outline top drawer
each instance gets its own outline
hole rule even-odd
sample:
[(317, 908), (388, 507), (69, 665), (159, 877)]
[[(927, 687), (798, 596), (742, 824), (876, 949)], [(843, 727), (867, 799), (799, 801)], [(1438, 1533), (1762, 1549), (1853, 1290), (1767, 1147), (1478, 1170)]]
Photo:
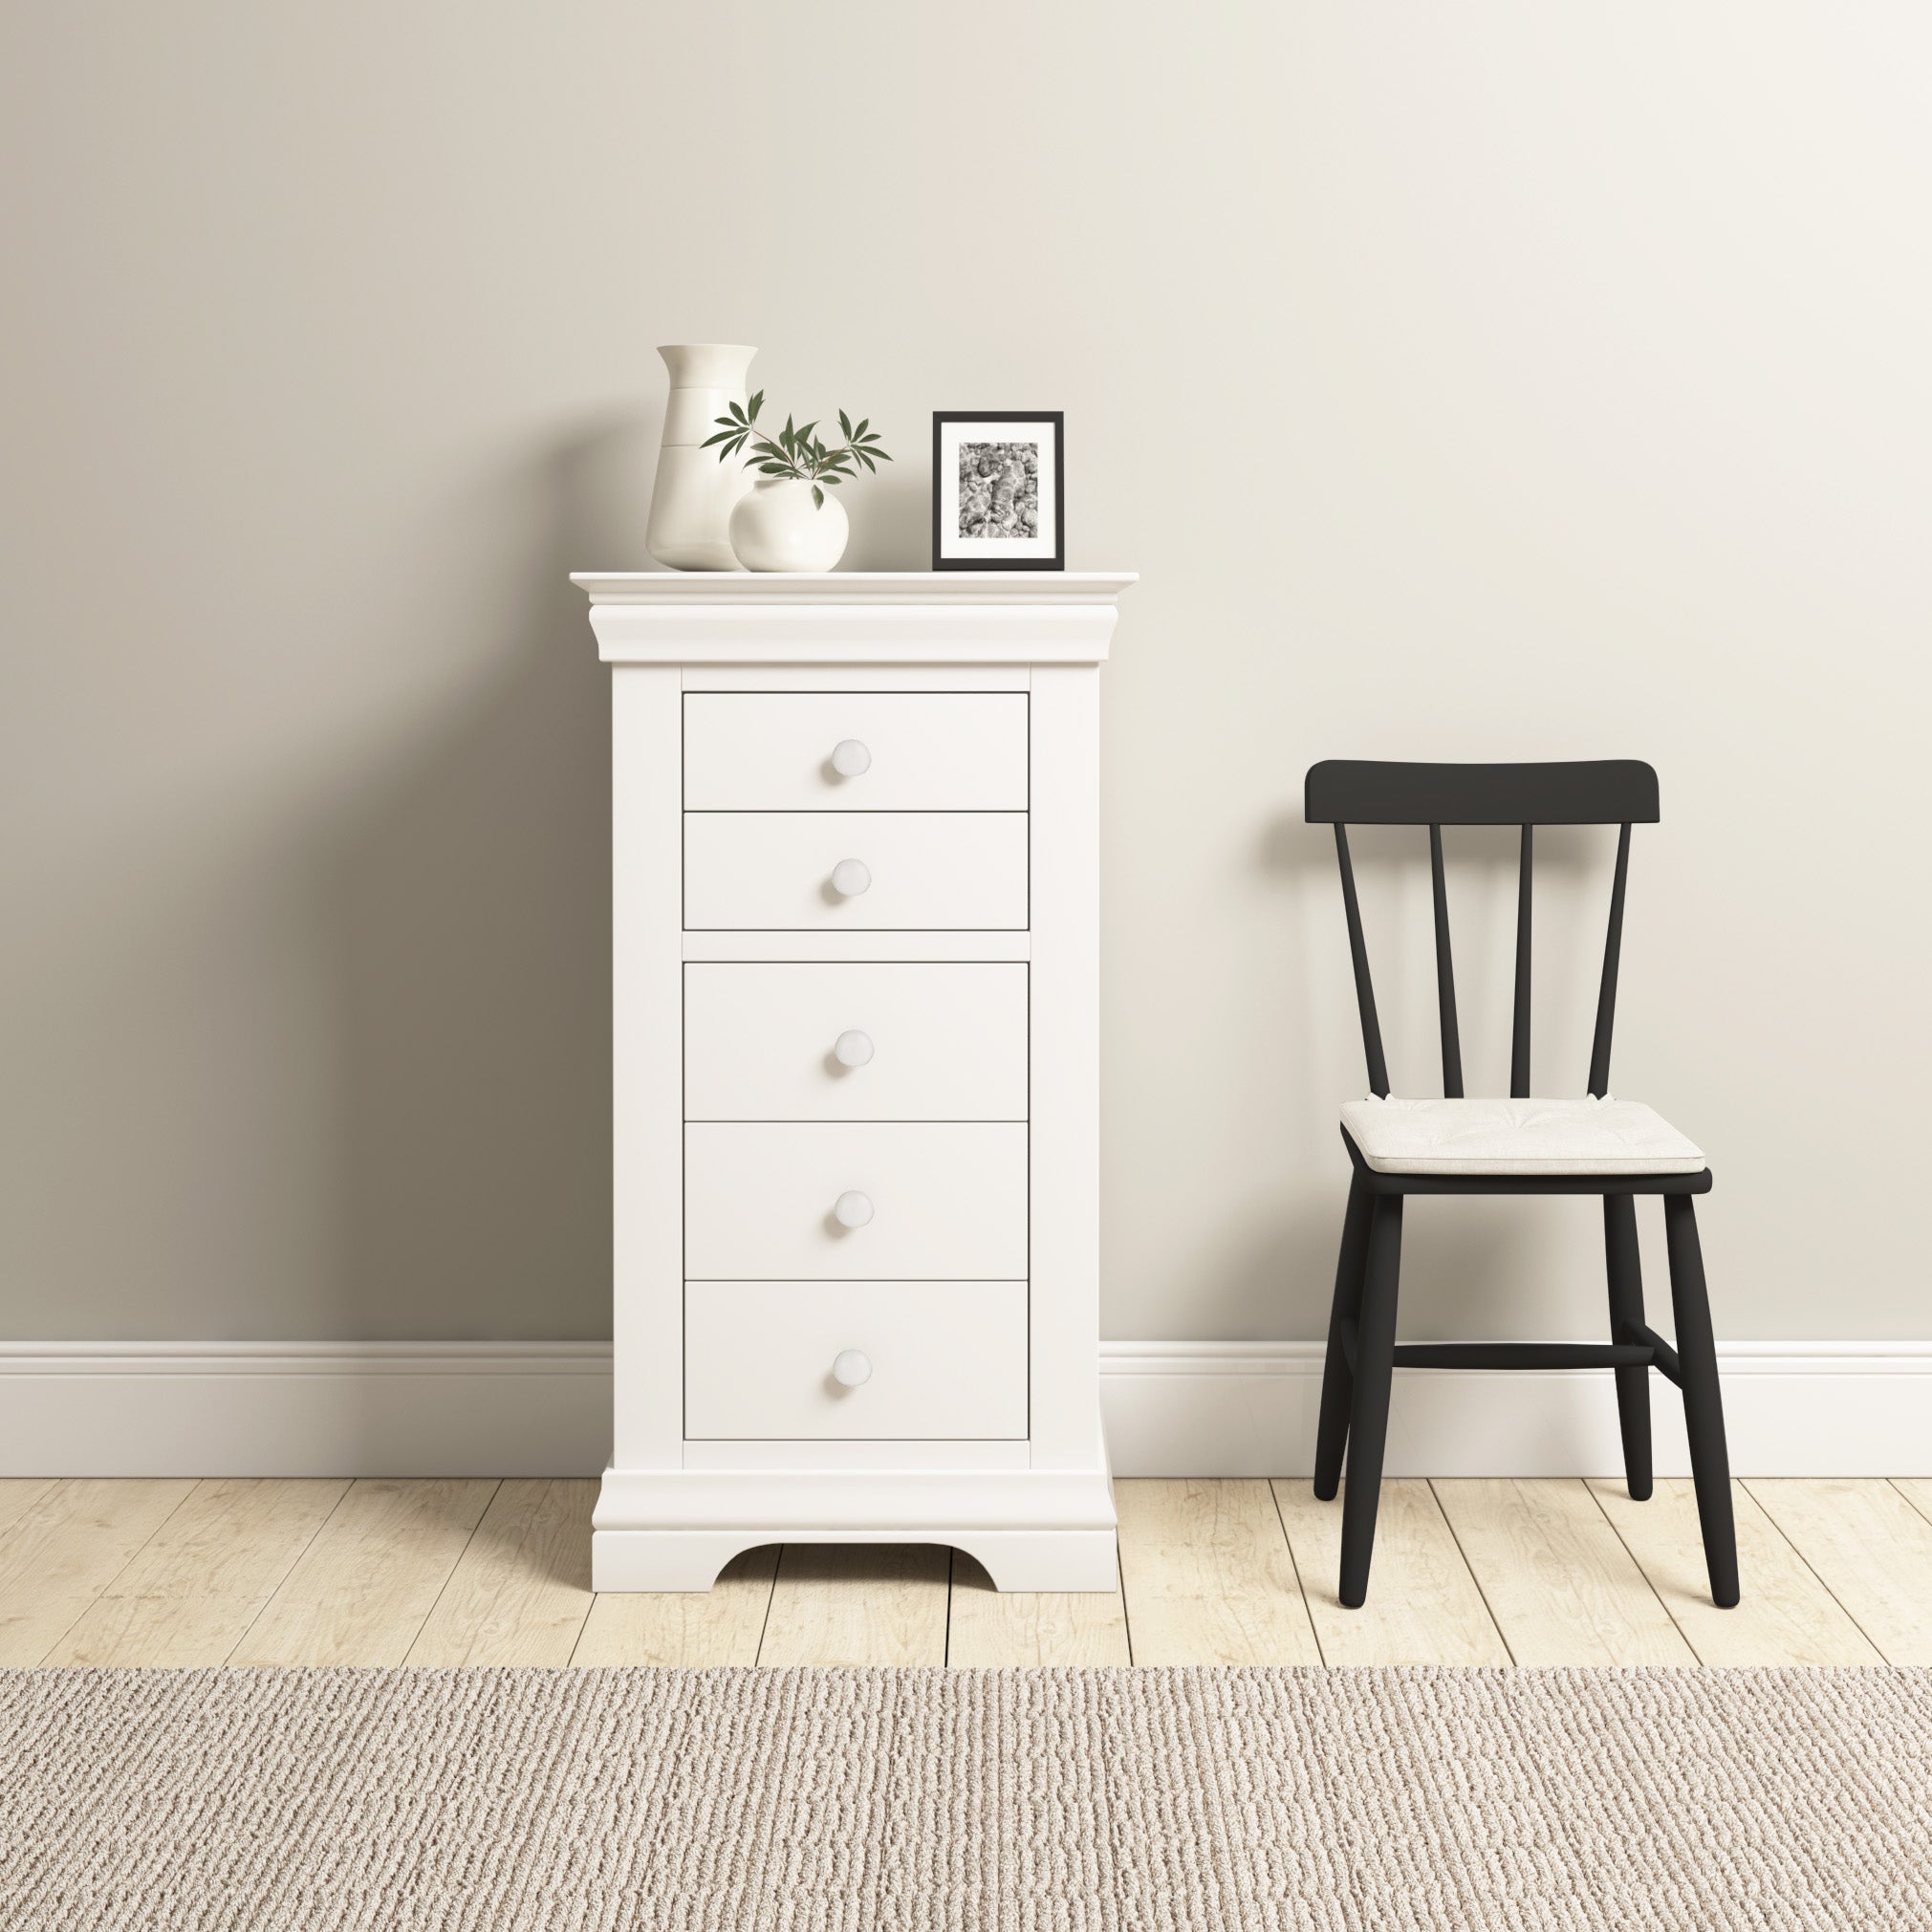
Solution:
[(1028, 700), (1025, 693), (690, 693), (684, 700), (684, 805), (692, 811), (1021, 811), (1028, 807)]

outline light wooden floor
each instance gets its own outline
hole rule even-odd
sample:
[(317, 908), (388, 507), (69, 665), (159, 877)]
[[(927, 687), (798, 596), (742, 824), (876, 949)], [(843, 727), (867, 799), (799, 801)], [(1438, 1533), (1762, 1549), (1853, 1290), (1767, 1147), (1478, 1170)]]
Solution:
[(708, 1595), (593, 1596), (587, 1579), (593, 1482), (584, 1481), (74, 1480), (0, 1480), (0, 1665), (1183, 1664), (1932, 1664), (1932, 1481), (1748, 1481), (1735, 1490), (1745, 1602), (1727, 1613), (1709, 1606), (1689, 1484), (1662, 1483), (1651, 1503), (1633, 1506), (1615, 1483), (1458, 1481), (1385, 1485), (1370, 1604), (1351, 1614), (1335, 1602), (1340, 1508), (1314, 1502), (1307, 1481), (1141, 1481), (1118, 1483), (1122, 1588), (1114, 1596), (1001, 1596), (970, 1559), (938, 1549), (767, 1548), (739, 1558)]

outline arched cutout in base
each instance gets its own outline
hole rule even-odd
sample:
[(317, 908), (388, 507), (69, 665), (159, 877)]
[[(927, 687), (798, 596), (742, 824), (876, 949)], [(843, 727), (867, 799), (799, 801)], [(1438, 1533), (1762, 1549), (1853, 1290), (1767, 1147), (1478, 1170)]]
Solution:
[(748, 1551), (771, 1544), (937, 1544), (966, 1552), (984, 1567), (997, 1590), (1023, 1592), (1113, 1592), (1118, 1587), (1115, 1535), (1111, 1529), (1036, 1530), (908, 1530), (888, 1535), (799, 1527), (786, 1530), (597, 1530), (593, 1539), (593, 1588), (598, 1592), (706, 1592), (731, 1559)]

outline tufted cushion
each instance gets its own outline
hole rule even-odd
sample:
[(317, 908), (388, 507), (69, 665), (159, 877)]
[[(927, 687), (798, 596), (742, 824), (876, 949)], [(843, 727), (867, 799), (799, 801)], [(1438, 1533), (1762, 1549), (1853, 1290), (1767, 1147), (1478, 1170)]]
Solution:
[(1519, 1098), (1408, 1099), (1391, 1097), (1344, 1103), (1341, 1122), (1371, 1169), (1393, 1174), (1537, 1175), (1696, 1173), (1706, 1165), (1703, 1152), (1648, 1106), (1611, 1097), (1574, 1099)]

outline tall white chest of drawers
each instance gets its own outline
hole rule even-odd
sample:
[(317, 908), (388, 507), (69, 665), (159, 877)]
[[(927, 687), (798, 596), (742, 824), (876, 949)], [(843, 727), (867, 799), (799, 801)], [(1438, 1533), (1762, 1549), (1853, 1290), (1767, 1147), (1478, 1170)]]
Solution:
[(1097, 1400), (1097, 685), (1128, 575), (1089, 574), (666, 575), (577, 575), (614, 687), (614, 1450), (595, 1515), (594, 1581), (597, 1590), (704, 1590), (740, 1550), (774, 1542), (929, 1542), (966, 1550), (1007, 1590), (1114, 1590), (1114, 1517)]

